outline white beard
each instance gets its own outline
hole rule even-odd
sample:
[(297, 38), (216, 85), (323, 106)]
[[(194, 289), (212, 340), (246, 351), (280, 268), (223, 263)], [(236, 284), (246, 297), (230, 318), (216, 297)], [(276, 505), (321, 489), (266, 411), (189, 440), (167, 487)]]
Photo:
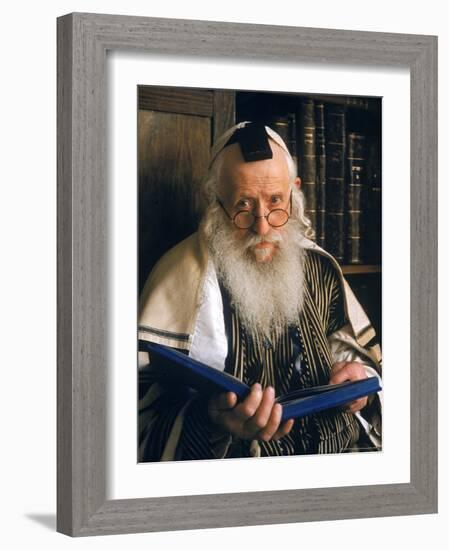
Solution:
[[(223, 283), (230, 295), (232, 303), (246, 329), (255, 337), (268, 336), (276, 339), (290, 324), (297, 323), (303, 305), (304, 265), (304, 250), (300, 245), (302, 234), (299, 224), (292, 217), (280, 232), (273, 228), (268, 235), (262, 238), (258, 235), (253, 233), (242, 239), (234, 228), (219, 210), (211, 209), (206, 216), (204, 227), (219, 279)], [(265, 248), (253, 249), (254, 245), (262, 241), (272, 241), (278, 245), (271, 261), (263, 261), (269, 252)]]

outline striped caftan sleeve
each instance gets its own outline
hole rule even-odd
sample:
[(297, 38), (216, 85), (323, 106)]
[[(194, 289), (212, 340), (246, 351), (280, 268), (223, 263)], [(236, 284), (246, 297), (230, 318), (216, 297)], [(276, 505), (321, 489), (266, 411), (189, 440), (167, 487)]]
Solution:
[(141, 354), (141, 364), (139, 371), (139, 462), (220, 458), (224, 457), (231, 442), (231, 437), (227, 434), (217, 433), (208, 416), (207, 409), (207, 400), (201, 397), (195, 392), (185, 387), (169, 386), (166, 381), (161, 380), (158, 372), (148, 364), (148, 354)]
[[(361, 347), (354, 336), (351, 326), (346, 318), (344, 307), (343, 288), (337, 275), (335, 274), (332, 289), (330, 308), (330, 312), (327, 335), (332, 357), (333, 364), (344, 361), (361, 363), (368, 377), (376, 376), (381, 380), (381, 363), (380, 348), (375, 335), (366, 347)], [(382, 422), (382, 403), (383, 393), (370, 395), (367, 405), (357, 415), (363, 427), (374, 444), (379, 448), (381, 444)]]

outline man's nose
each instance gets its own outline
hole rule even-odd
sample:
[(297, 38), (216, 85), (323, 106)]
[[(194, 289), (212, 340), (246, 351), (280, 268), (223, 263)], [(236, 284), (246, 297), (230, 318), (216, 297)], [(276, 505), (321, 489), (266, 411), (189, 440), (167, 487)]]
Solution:
[(270, 226), (267, 220), (266, 216), (257, 214), (256, 217), (255, 221), (253, 225), (253, 230), (259, 235), (263, 236), (267, 234), (270, 230)]

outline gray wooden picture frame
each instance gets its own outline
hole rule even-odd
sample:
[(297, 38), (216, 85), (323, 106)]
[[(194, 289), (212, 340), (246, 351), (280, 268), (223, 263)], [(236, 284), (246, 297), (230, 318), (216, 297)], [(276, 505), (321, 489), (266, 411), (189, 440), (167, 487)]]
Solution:
[[(75, 13), (58, 18), (58, 436), (57, 530), (75, 536), (221, 527), (429, 513), (437, 512), (437, 37), (429, 36), (242, 24)], [(411, 272), (411, 398), (410, 483), (378, 485), (118, 500), (106, 500), (106, 440), (107, 314), (107, 214), (108, 188), (106, 169), (106, 53), (110, 50), (124, 50), (148, 53), (235, 59), (241, 57), (274, 61), (299, 61), (408, 67), (411, 75), (411, 265), (403, 267)]]

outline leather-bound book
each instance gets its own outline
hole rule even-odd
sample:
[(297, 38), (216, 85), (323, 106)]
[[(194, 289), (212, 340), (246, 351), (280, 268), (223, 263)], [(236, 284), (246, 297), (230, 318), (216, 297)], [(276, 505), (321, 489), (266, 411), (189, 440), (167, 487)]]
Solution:
[(324, 104), (320, 102), (315, 105), (316, 146), (316, 174), (317, 196), (317, 229), (316, 240), (317, 244), (323, 248), (326, 247), (325, 229), (326, 223), (326, 152), (325, 129)]
[(296, 113), (289, 113), (287, 119), (288, 117), (288, 131), (287, 142), (286, 142), (294, 162), (297, 173), (298, 169), (298, 161), (297, 138)]
[(346, 113), (344, 105), (332, 104), (325, 104), (325, 111), (326, 168), (326, 249), (342, 264), (344, 260), (345, 238), (345, 164), (346, 142)]
[(268, 125), (279, 134), (286, 144), (295, 164), (295, 168), (297, 169), (297, 154), (296, 131), (296, 122), (294, 113), (290, 113), (285, 116), (277, 116), (268, 120)]
[(362, 252), (364, 228), (363, 226), (364, 216), (362, 209), (365, 202), (363, 195), (365, 191), (366, 181), (366, 139), (364, 135), (356, 132), (349, 132), (347, 139), (347, 224), (346, 247), (346, 262), (349, 264), (359, 264), (363, 262)]
[(314, 101), (310, 99), (302, 99), (299, 106), (297, 120), (297, 138), (299, 173), (302, 182), (301, 187), (305, 197), (306, 207), (306, 215), (310, 220), (315, 233), (317, 232), (317, 196), (316, 173), (316, 129), (315, 124)]
[(382, 240), (382, 178), (381, 147), (379, 139), (371, 138), (367, 144), (367, 169), (366, 173), (367, 185), (367, 224), (365, 246), (367, 258), (367, 262), (374, 264), (381, 264)]

